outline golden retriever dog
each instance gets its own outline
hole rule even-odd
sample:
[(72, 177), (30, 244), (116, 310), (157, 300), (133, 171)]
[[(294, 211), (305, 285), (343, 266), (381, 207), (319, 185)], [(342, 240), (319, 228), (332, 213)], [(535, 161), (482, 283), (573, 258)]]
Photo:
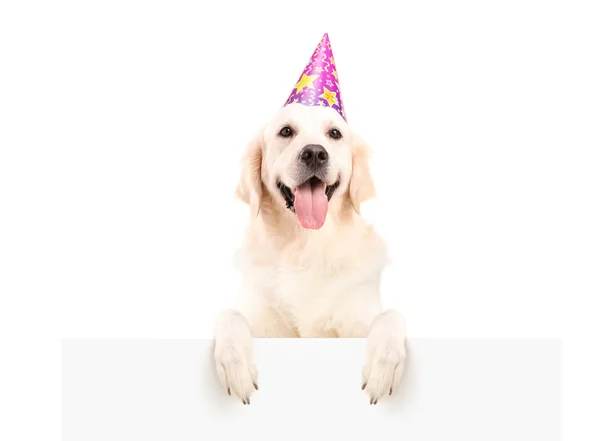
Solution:
[(327, 108), (293, 103), (281, 108), (250, 143), (245, 154), (236, 196), (249, 205), (250, 217), (245, 243), (238, 254), (238, 263), (243, 276), (243, 285), (235, 308), (222, 311), (216, 320), (214, 332), (214, 357), (216, 372), (225, 392), (249, 405), (251, 394), (258, 390), (257, 369), (253, 357), (252, 338), (367, 338), (367, 350), (362, 368), (362, 387), (373, 405), (395, 390), (403, 374), (406, 354), (404, 320), (397, 311), (383, 309), (379, 291), (381, 274), (388, 261), (384, 242), (360, 215), (361, 204), (376, 195), (368, 163), (368, 146), (338, 113)]

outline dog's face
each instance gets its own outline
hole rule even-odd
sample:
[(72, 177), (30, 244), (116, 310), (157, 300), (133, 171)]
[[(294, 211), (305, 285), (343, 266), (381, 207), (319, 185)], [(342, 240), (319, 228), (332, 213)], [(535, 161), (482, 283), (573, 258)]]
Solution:
[[(242, 176), (237, 190), (240, 198), (250, 204), (255, 214), (259, 213), (264, 190), (268, 191), (273, 199), (297, 218), (303, 228), (318, 229), (325, 223), (328, 211), (333, 202), (348, 198), (358, 213), (360, 203), (373, 195), (374, 189), (366, 161), (366, 146), (335, 111), (322, 107), (311, 107), (300, 104), (291, 104), (280, 109), (251, 144), (245, 158)], [(334, 204), (338, 208), (344, 204)]]
[(296, 214), (303, 227), (318, 229), (324, 224), (330, 201), (338, 189), (342, 192), (349, 181), (352, 168), (351, 134), (346, 123), (337, 113), (325, 108), (310, 107), (298, 104), (284, 107), (265, 128), (264, 172), (265, 184), (271, 192), (279, 192), (289, 209)]

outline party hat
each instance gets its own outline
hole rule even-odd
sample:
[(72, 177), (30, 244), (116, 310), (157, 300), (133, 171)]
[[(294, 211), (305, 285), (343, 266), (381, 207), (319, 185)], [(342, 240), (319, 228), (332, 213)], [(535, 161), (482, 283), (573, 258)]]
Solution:
[(342, 100), (337, 71), (328, 34), (325, 33), (312, 55), (302, 74), (293, 89), (284, 106), (293, 103), (298, 103), (309, 106), (315, 106), (330, 107), (340, 114), (345, 121), (346, 117)]

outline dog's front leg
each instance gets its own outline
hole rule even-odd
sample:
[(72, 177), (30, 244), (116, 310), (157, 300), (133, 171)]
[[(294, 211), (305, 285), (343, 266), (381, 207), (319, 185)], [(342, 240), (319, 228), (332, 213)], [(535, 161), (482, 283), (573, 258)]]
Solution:
[(362, 387), (369, 395), (371, 404), (375, 404), (387, 394), (391, 395), (398, 385), (403, 375), (406, 355), (405, 345), (406, 331), (403, 317), (396, 310), (387, 310), (380, 313), (372, 320), (367, 340), (367, 350), (365, 362), (362, 372), (363, 383)]
[(250, 404), (250, 397), (253, 391), (258, 389), (257, 380), (257, 370), (254, 362), (251, 331), (247, 319), (237, 310), (230, 309), (221, 312), (216, 320), (214, 332), (214, 358), (216, 371), (221, 385), (228, 394), (237, 396), (245, 404)]

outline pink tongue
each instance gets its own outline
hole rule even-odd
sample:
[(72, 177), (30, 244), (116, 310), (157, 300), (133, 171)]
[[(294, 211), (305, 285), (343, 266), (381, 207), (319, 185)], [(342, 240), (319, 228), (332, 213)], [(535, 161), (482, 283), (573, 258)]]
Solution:
[(328, 201), (325, 192), (325, 182), (320, 182), (311, 187), (311, 183), (306, 183), (296, 188), (295, 195), (294, 206), (296, 213), (301, 225), (305, 228), (310, 229), (320, 229), (325, 222), (328, 206)]

